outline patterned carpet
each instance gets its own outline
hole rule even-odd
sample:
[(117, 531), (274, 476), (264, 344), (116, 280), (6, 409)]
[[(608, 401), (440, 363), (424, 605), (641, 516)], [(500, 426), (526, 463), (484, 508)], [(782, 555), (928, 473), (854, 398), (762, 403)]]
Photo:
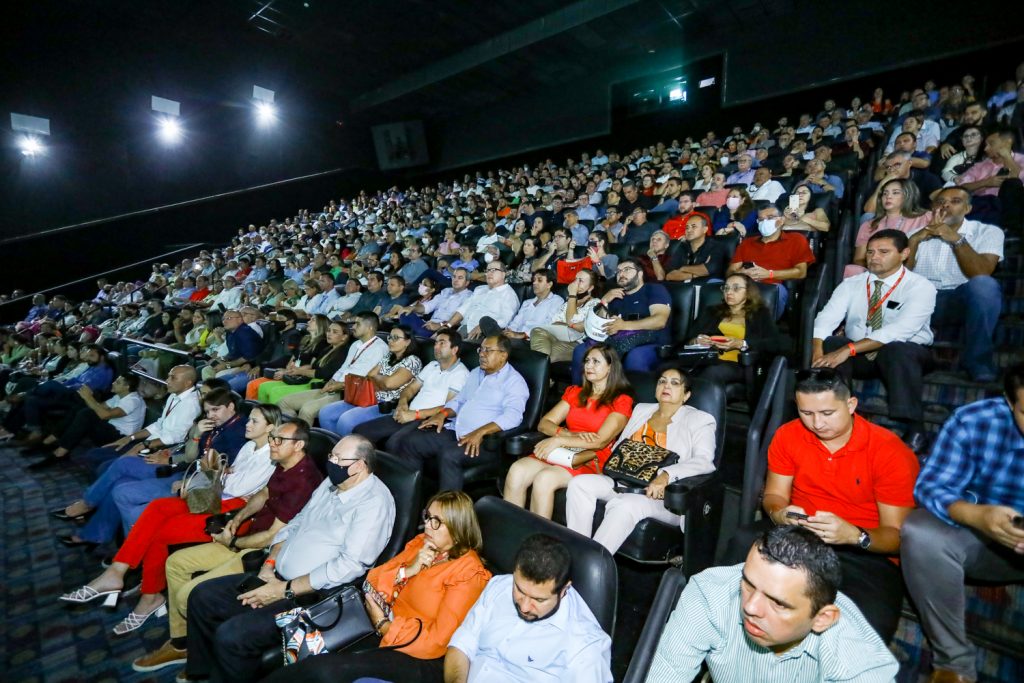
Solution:
[(75, 467), (55, 468), (41, 473), (25, 471), (24, 465), (37, 457), (23, 457), (16, 449), (0, 448), (0, 497), (4, 522), (0, 554), (4, 583), (0, 596), (0, 677), (6, 683), (37, 683), (173, 681), (178, 667), (170, 667), (154, 674), (138, 674), (129, 665), (134, 658), (158, 647), (167, 638), (167, 618), (148, 623), (141, 630), (118, 638), (111, 631), (135, 603), (135, 598), (127, 598), (112, 610), (97, 604), (74, 606), (58, 602), (57, 596), (89, 581), (101, 571), (100, 556), (79, 548), (66, 548), (55, 539), (57, 535), (71, 532), (75, 525), (49, 517), (47, 511), (77, 497), (89, 480), (86, 472)]

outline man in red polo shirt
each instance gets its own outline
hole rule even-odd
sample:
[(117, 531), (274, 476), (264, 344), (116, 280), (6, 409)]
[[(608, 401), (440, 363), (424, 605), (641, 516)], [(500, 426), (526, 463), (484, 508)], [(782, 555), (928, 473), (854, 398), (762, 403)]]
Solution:
[(771, 205), (758, 211), (758, 226), (759, 236), (748, 237), (738, 245), (728, 270), (728, 274), (739, 272), (746, 274), (756, 281), (776, 285), (778, 290), (778, 305), (776, 311), (776, 319), (780, 318), (785, 309), (788, 298), (788, 291), (782, 282), (789, 280), (801, 280), (806, 278), (808, 265), (816, 261), (806, 238), (801, 235), (782, 230), (783, 219), (777, 207)]
[(856, 415), (857, 400), (835, 370), (826, 367), (798, 372), (795, 398), (799, 418), (779, 427), (768, 450), (768, 470), (762, 504), (767, 517), (752, 527), (742, 528), (731, 541), (726, 557), (740, 562), (753, 537), (767, 526), (789, 524), (804, 526), (833, 547), (841, 561), (843, 578), (839, 589), (853, 601), (886, 643), (896, 631), (903, 599), (903, 583), (897, 563), (900, 544), (900, 526), (914, 507), (913, 489), (919, 469), (917, 458), (897, 435)]

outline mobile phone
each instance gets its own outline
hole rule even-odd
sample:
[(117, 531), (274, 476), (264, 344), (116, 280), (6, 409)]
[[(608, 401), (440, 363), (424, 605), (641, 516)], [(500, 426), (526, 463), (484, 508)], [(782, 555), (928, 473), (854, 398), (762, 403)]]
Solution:
[(755, 266), (754, 262), (748, 262), (742, 262), (742, 268), (747, 269), (752, 268)]
[(1017, 515), (1012, 518), (1011, 522), (1013, 526), (1019, 529), (1024, 529), (1024, 516), (1020, 515)]
[(241, 594), (254, 590), (266, 584), (266, 582), (254, 574), (248, 576), (238, 583), (236, 587), (237, 594)]
[(727, 342), (728, 338), (724, 336), (720, 336), (716, 335), (717, 336), (710, 336), (709, 339), (714, 342), (723, 343)]
[(797, 210), (799, 206), (799, 196), (795, 193), (790, 195), (788, 201), (788, 205), (791, 210)]
[(786, 516), (788, 518), (802, 520), (806, 520), (810, 517), (805, 514), (792, 511), (787, 511)]
[(139, 455), (148, 455), (152, 453), (151, 449), (147, 448), (145, 448), (139, 451)]

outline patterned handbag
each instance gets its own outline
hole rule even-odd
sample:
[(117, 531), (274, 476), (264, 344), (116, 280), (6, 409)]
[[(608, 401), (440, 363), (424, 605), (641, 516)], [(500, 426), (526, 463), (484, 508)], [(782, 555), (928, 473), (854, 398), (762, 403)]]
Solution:
[(641, 493), (657, 475), (661, 468), (677, 463), (679, 455), (658, 445), (627, 439), (617, 445), (603, 467), (603, 473), (616, 481), (616, 491)]

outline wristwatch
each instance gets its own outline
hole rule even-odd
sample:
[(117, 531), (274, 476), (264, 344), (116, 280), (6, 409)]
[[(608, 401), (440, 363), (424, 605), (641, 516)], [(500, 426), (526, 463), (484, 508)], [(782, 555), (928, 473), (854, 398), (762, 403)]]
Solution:
[(290, 579), (286, 584), (284, 594), (284, 598), (292, 601), (295, 597), (295, 593), (291, 588), (292, 581)]
[(966, 236), (962, 236), (955, 242), (951, 244), (954, 249), (967, 244), (967, 240)]
[(860, 548), (865, 550), (869, 548), (871, 544), (871, 538), (867, 531), (863, 528), (858, 526), (860, 534), (857, 540), (857, 544)]

